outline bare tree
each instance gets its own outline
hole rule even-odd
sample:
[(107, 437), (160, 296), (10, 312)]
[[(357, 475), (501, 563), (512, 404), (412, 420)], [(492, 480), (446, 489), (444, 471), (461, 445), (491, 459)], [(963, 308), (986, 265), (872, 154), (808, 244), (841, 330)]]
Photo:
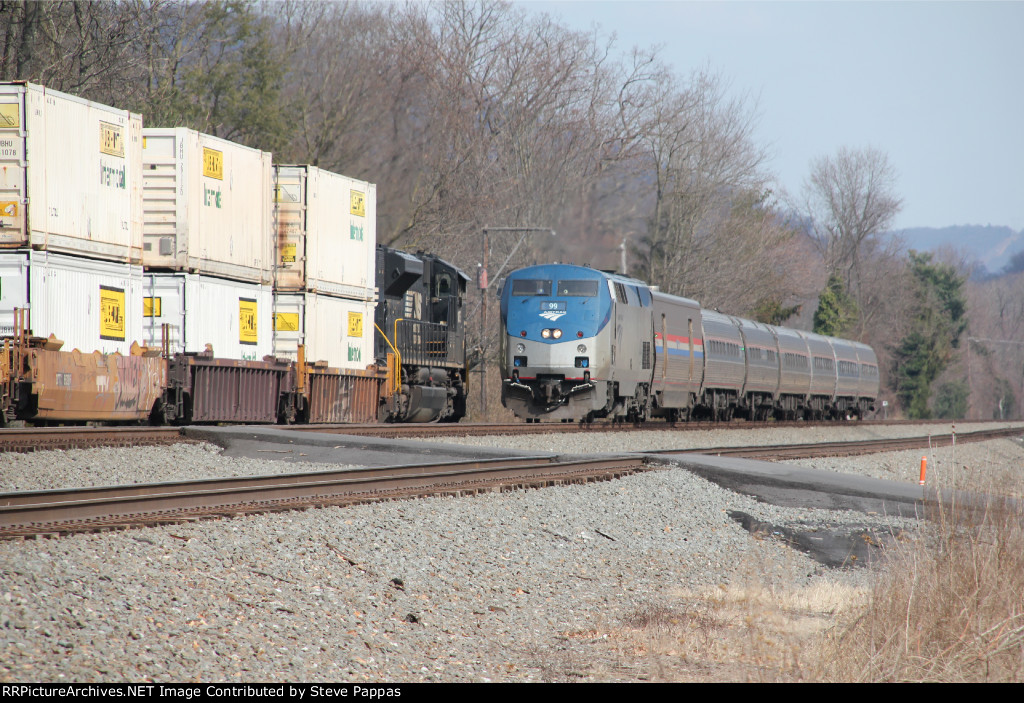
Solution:
[(854, 150), (843, 147), (832, 157), (822, 157), (812, 162), (811, 171), (803, 187), (803, 209), (808, 218), (811, 234), (825, 263), (827, 273), (840, 273), (849, 290), (859, 303), (864, 288), (865, 260), (880, 248), (879, 239), (890, 226), (902, 207), (902, 201), (895, 193), (896, 173), (885, 154), (873, 148)]
[(4, 0), (0, 5), (0, 80), (27, 80), (92, 99), (109, 103), (122, 102), (126, 93), (130, 92), (141, 63), (134, 50), (135, 41), (153, 31), (151, 6), (157, 3), (140, 0), (123, 0), (119, 2), (90, 2), (86, 0), (51, 2), (38, 2), (34, 0)]
[(766, 153), (754, 144), (752, 137), (755, 115), (745, 99), (728, 99), (720, 79), (703, 71), (693, 74), (688, 84), (683, 87), (666, 71), (653, 86), (646, 107), (646, 121), (639, 135), (642, 146), (640, 181), (650, 185), (645, 233), (634, 250), (639, 257), (638, 274), (667, 292), (696, 298), (708, 306), (746, 314), (766, 298), (780, 301), (795, 292), (784, 252), (792, 232), (774, 206), (766, 173), (762, 168)]
[(1024, 416), (1024, 273), (1016, 272), (983, 281), (969, 281), (967, 287), (968, 306), (970, 311), (969, 334), (964, 356), (965, 375), (969, 378), (971, 417), (975, 419), (1003, 418)]

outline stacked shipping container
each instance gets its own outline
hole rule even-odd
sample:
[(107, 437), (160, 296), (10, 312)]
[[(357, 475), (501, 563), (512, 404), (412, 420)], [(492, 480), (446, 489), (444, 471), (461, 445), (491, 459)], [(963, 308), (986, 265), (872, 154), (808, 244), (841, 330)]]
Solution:
[(373, 362), (373, 322), (376, 293), (374, 282), (376, 242), (376, 186), (311, 166), (280, 166), (275, 166), (275, 225), (277, 258), (275, 274), (274, 355), (296, 359), (298, 344), (304, 345), (307, 361), (324, 361), (330, 367), (346, 369), (364, 369)]
[(170, 352), (197, 353), (210, 350), (219, 358), (259, 360), (273, 352), (272, 315), (272, 293), (274, 250), (271, 225), (273, 215), (271, 154), (185, 128), (143, 129), (143, 262), (146, 268), (144, 315), (145, 342), (149, 345), (161, 345), (166, 331)]
[(271, 154), (184, 128), (164, 129), (145, 128), (143, 132), (144, 212), (142, 260), (147, 269), (164, 269), (212, 275), (232, 280), (269, 284), (273, 282), (273, 242), (270, 233), (273, 206)]
[(66, 349), (128, 353), (134, 340), (158, 347), (166, 339), (172, 352), (202, 352), (211, 348), (218, 358), (261, 359), (268, 354), (295, 359), (299, 344), (306, 346), (306, 359), (345, 369), (364, 369), (373, 362), (373, 313), (375, 305), (376, 186), (310, 166), (272, 166), (271, 154), (183, 128), (143, 128), (141, 116), (26, 83), (0, 83), (0, 336), (13, 333), (15, 308), (30, 308), (32, 333), (63, 338)]
[(15, 308), (29, 308), (34, 332), (64, 339), (66, 349), (128, 353), (132, 342), (140, 338), (141, 319), (142, 251), (141, 116), (27, 83), (0, 83), (0, 249), (0, 335), (13, 333)]

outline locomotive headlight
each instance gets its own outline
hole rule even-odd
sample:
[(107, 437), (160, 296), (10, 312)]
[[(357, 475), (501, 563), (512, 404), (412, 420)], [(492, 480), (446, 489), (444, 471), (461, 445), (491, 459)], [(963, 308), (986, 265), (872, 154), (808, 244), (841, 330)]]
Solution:
[(553, 337), (556, 339), (560, 339), (562, 335), (562, 331), (559, 329), (554, 329), (552, 332)]
[(516, 352), (521, 354), (521, 353), (525, 352), (525, 345), (519, 342), (516, 346)]
[(542, 338), (547, 339), (551, 337), (551, 330), (546, 328), (542, 330), (541, 334)]
[(586, 353), (587, 349), (586, 345), (582, 344), (579, 344), (577, 348), (577, 352), (581, 354), (582, 354)]

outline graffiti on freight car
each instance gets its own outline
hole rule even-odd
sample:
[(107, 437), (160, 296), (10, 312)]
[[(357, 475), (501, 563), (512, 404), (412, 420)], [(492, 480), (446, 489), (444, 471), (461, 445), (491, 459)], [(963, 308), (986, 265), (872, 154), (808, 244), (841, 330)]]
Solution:
[(122, 130), (120, 126), (101, 121), (99, 124), (100, 132), (100, 152), (120, 158), (124, 158), (124, 147)]
[(361, 362), (361, 350), (358, 346), (348, 345), (348, 361), (353, 362)]
[(354, 224), (350, 224), (350, 240), (363, 241), (364, 239), (364, 230), (362, 225), (358, 225)]
[(257, 310), (257, 303), (256, 299), (239, 298), (239, 343), (247, 345), (256, 345), (258, 341)]
[(124, 356), (117, 353), (106, 355), (96, 352), (87, 355), (76, 350), (72, 353), (37, 349), (27, 360), (35, 377), (41, 379), (54, 379), (53, 383), (41, 381), (34, 385), (34, 391), (37, 395), (37, 419), (65, 420), (70, 419), (145, 420), (166, 384), (165, 364), (160, 357)]
[(112, 372), (117, 372), (120, 382), (116, 384), (117, 395), (114, 401), (114, 410), (142, 414), (151, 409), (155, 401), (160, 395), (165, 384), (164, 368), (158, 359), (138, 357), (119, 357), (108, 357), (108, 364)]
[(124, 289), (100, 286), (100, 338), (104, 340), (125, 341), (126, 335), (125, 293)]

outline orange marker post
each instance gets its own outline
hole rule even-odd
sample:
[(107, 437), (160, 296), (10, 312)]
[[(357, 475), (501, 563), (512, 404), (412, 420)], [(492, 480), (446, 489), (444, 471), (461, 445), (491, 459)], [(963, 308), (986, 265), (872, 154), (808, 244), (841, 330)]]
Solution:
[(927, 461), (926, 457), (923, 456), (921, 459), (920, 468), (920, 475), (919, 482), (922, 487), (925, 483), (926, 469)]

